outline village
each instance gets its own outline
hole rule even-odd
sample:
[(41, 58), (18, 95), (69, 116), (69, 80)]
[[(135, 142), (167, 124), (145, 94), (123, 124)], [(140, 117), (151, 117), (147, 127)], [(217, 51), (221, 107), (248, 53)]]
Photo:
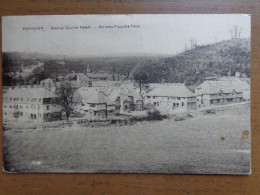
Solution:
[[(67, 119), (69, 121), (75, 120), (79, 123), (87, 123), (101, 121), (121, 120), (127, 118), (142, 117), (146, 120), (148, 116), (153, 119), (162, 119), (162, 116), (167, 116), (179, 114), (187, 114), (215, 107), (234, 104), (245, 103), (250, 101), (250, 79), (242, 77), (240, 73), (236, 71), (235, 76), (231, 76), (230, 70), (225, 77), (211, 77), (207, 78), (198, 86), (189, 87), (181, 83), (144, 83), (136, 81), (132, 79), (127, 79), (122, 75), (106, 72), (92, 72), (89, 65), (86, 69), (83, 73), (70, 73), (65, 76), (60, 76), (55, 80), (50, 78), (42, 80), (36, 85), (32, 85), (28, 84), (9, 87), (3, 86), (3, 122), (13, 121), (30, 122), (34, 124), (41, 124), (52, 121), (57, 121), (66, 120), (66, 113), (68, 114)], [(30, 74), (30, 70), (25, 69), (21, 65), (21, 71), (12, 74), (19, 77)], [(61, 97), (60, 92), (62, 87), (65, 91), (70, 91), (69, 95), (65, 93), (62, 95), (72, 97)], [(64, 84), (68, 84), (65, 87), (69, 89), (64, 89)], [(64, 106), (64, 98), (67, 102)]]

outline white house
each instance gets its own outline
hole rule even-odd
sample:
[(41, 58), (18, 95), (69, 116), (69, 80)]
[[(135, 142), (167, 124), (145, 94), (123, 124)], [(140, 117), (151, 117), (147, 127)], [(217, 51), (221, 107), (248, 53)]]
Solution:
[(230, 103), (235, 102), (240, 102), (244, 100), (243, 97), (243, 92), (239, 86), (238, 83), (228, 80), (219, 80), (215, 81), (206, 81), (204, 82), (195, 89), (195, 92), (197, 96), (197, 106), (206, 106), (222, 104)]
[(151, 91), (145, 96), (145, 104), (148, 106), (153, 106), (157, 109), (162, 113), (169, 114), (171, 114), (179, 112), (186, 112), (188, 111), (196, 108), (196, 98), (195, 94), (188, 89), (184, 84), (175, 83), (171, 83), (169, 84), (160, 84), (158, 85)]
[(48, 121), (59, 120), (61, 119), (61, 114), (62, 110), (60, 104), (59, 106), (58, 97), (53, 92), (48, 90), (44, 88), (32, 88), (30, 85), (26, 88), (11, 88), (3, 94), (3, 117), (4, 121), (7, 120), (31, 121), (35, 122), (39, 122), (39, 123)]

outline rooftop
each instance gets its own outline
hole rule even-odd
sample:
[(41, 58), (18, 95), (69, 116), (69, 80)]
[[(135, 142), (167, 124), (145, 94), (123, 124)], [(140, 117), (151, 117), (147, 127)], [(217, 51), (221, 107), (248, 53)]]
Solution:
[(222, 79), (214, 81), (206, 81), (204, 82), (196, 88), (196, 92), (198, 95), (203, 94), (211, 94), (218, 93), (221, 91), (224, 93), (229, 93), (233, 91), (234, 90), (237, 92), (241, 92), (244, 90), (248, 90), (250, 89), (250, 85), (245, 81), (241, 81), (240, 79), (226, 79), (222, 78)]
[(146, 95), (151, 96), (158, 96), (169, 97), (167, 96), (174, 97), (191, 97), (196, 95), (188, 89), (184, 84), (176, 83), (168, 83), (166, 84), (159, 84), (153, 87), (155, 88)]
[(86, 103), (101, 104), (105, 104), (112, 105), (115, 103), (107, 97), (104, 92), (97, 88), (87, 88), (83, 87), (79, 89), (79, 93)]
[[(10, 89), (3, 93), (3, 100), (4, 102), (8, 102), (13, 101), (14, 98), (18, 98), (17, 102), (18, 101), (26, 101), (31, 98), (31, 99), (34, 98), (40, 99), (41, 98), (52, 98), (57, 97), (57, 95), (50, 91), (46, 89), (42, 88), (13, 88), (15, 89)], [(9, 99), (12, 98), (12, 100)]]

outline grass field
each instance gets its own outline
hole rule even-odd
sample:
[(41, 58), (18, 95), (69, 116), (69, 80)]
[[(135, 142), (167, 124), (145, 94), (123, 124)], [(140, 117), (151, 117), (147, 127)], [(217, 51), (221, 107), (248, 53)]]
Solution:
[(20, 123), (3, 132), (4, 142), (4, 152), (5, 170), (13, 172), (114, 172), (120, 173), (123, 172), (164, 173), (215, 174), (248, 174), (250, 171), (250, 133), (247, 139), (241, 139), (242, 132), (246, 130), (250, 130), (250, 104), (245, 105), (241, 105), (226, 109), (219, 110), (214, 114), (209, 114), (197, 113), (195, 117), (186, 119), (185, 121), (176, 121), (172, 118), (161, 121), (145, 122), (141, 122), (128, 126), (113, 126), (98, 128), (82, 127), (77, 124), (70, 126), (66, 125), (61, 128), (33, 129), (23, 128)]

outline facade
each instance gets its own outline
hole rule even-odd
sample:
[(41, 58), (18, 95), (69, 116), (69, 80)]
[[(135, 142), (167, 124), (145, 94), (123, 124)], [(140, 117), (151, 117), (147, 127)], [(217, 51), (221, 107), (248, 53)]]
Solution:
[(135, 106), (134, 102), (134, 98), (132, 94), (122, 94), (121, 92), (120, 97), (120, 113), (122, 113), (127, 112), (127, 113), (134, 110)]
[(144, 109), (144, 99), (143, 95), (139, 94), (135, 94), (134, 96), (135, 110), (140, 111)]
[(50, 91), (55, 92), (56, 88), (56, 86), (53, 80), (49, 78), (47, 79), (45, 79), (40, 82), (40, 85), (44, 88)]
[(250, 101), (250, 78), (245, 78), (229, 77), (221, 77), (216, 80), (218, 81), (224, 81), (228, 83), (228, 84), (233, 86), (233, 87), (239, 91), (242, 91), (243, 93), (243, 100), (248, 101)]
[(172, 84), (160, 84), (158, 85), (151, 91), (145, 96), (145, 104), (148, 106), (152, 106), (157, 109), (162, 113), (167, 114), (171, 114), (181, 112), (186, 112), (192, 110), (196, 108), (196, 95), (187, 88), (184, 84), (174, 83)]
[(111, 101), (106, 95), (105, 93), (100, 90), (96, 88), (91, 88), (83, 87), (79, 89), (79, 93), (81, 97), (80, 103), (76, 106), (76, 110), (83, 114), (85, 114), (87, 119), (93, 120), (104, 119), (110, 118), (115, 116), (115, 102)]
[(202, 106), (219, 105), (223, 104), (230, 103), (240, 102), (244, 100), (243, 96), (243, 92), (237, 84), (236, 82), (232, 82), (228, 80), (219, 80), (215, 81), (206, 81), (204, 82), (195, 89), (195, 92), (197, 96), (197, 106), (201, 107)]
[(40, 123), (49, 121), (60, 120), (61, 118), (62, 109), (58, 103), (58, 97), (52, 92), (46, 89), (42, 88), (33, 88), (16, 88), (10, 89), (3, 94), (3, 117), (4, 121), (12, 120), (37, 122)]

